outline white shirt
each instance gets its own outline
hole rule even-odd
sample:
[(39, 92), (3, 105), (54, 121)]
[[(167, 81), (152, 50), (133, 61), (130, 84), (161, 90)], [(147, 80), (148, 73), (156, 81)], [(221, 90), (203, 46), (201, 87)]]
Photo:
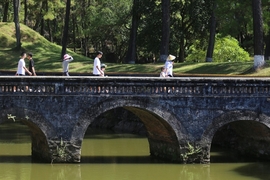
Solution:
[(160, 77), (166, 77), (166, 76), (165, 72), (161, 71), (163, 72), (160, 72)]
[(25, 75), (25, 71), (24, 66), (25, 68), (25, 63), (24, 59), (20, 59), (18, 63), (17, 74), (20, 74)]
[(167, 75), (166, 73), (167, 77), (169, 75), (173, 76), (173, 62), (171, 61), (166, 61), (165, 66), (165, 67), (167, 70)]
[(94, 60), (93, 70), (93, 74), (96, 75), (100, 75), (101, 74), (97, 68), (96, 67), (97, 65), (100, 70), (101, 64), (100, 60), (97, 56)]
[(62, 64), (63, 70), (63, 72), (68, 72), (69, 68), (69, 62), (73, 61), (73, 57), (68, 58), (70, 59), (63, 60)]

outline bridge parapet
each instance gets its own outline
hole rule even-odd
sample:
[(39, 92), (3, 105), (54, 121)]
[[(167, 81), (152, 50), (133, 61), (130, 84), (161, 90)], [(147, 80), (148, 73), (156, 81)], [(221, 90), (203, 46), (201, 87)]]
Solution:
[(53, 76), (31, 77), (27, 76), (23, 77), (5, 76), (0, 76), (0, 94), (15, 93), (33, 93), (56, 94), (70, 93), (73, 94), (101, 94), (101, 93), (113, 95), (148, 95), (152, 94), (159, 95), (188, 96), (186, 95), (199, 96), (247, 96), (270, 96), (270, 78), (238, 78), (204, 77), (200, 78), (196, 77), (167, 78), (145, 77), (108, 77), (104, 78), (100, 77), (85, 77), (80, 76), (66, 77), (58, 76), (60, 77)]

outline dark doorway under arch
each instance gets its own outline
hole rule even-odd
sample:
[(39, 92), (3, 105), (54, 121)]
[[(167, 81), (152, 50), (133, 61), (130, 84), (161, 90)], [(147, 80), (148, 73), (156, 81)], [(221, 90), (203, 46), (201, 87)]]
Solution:
[(239, 120), (241, 121), (236, 121), (228, 123), (219, 128), (215, 134), (212, 141), (211, 150), (211, 163), (216, 162), (238, 162), (270, 161), (270, 155), (269, 157), (270, 149), (270, 129), (265, 125), (259, 122), (250, 120)]

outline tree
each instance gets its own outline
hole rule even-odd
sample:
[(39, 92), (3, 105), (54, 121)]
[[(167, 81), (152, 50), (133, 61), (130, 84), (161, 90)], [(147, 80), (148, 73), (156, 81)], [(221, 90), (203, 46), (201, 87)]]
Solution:
[(253, 21), (254, 40), (254, 69), (256, 70), (260, 68), (265, 64), (263, 52), (263, 48), (264, 44), (263, 39), (263, 24), (262, 13), (261, 0), (252, 0)]
[(139, 9), (139, 1), (141, 0), (133, 0), (132, 17), (132, 23), (131, 27), (130, 32), (129, 44), (128, 49), (125, 60), (126, 63), (134, 64), (136, 61), (136, 44), (137, 36), (138, 24), (140, 19), (140, 15), (138, 11)]
[(165, 60), (166, 62), (167, 55), (168, 57), (169, 49), (170, 31), (170, 0), (162, 0), (162, 31), (161, 42), (160, 57), (160, 61), (164, 62)]
[(254, 50), (253, 43), (253, 37), (252, 12), (252, 8), (248, 8), (246, 7), (251, 7), (251, 1), (246, 1), (232, 0), (228, 1), (220, 0), (216, 0), (217, 7), (215, 13), (216, 13), (217, 21), (217, 32), (223, 36), (225, 36), (230, 35), (238, 40), (240, 45), (247, 51), (251, 54), (253, 54), (253, 48)]
[(70, 12), (70, 8), (71, 0), (67, 0), (66, 4), (66, 8), (65, 21), (63, 33), (62, 40), (62, 46), (61, 59), (64, 55), (65, 53), (66, 55), (66, 51), (68, 39), (69, 26)]
[(20, 0), (13, 0), (14, 14), (14, 19), (16, 34), (16, 45), (15, 49), (20, 50), (21, 50), (21, 40), (20, 27), (19, 16)]
[(28, 3), (28, 0), (24, 0), (24, 24), (27, 25), (28, 19), (28, 5), (27, 7)]
[(204, 43), (208, 37), (209, 27), (208, 29), (209, 20), (211, 16), (212, 8), (208, 8), (212, 6), (212, 5), (210, 0), (206, 0), (186, 1), (176, 0), (178, 1), (173, 1), (171, 8), (172, 13), (171, 18), (170, 48), (170, 52), (174, 53), (178, 53), (178, 62), (184, 62), (187, 55), (189, 49), (196, 40), (200, 39), (201, 42)]
[(216, 30), (216, 23), (215, 8), (215, 4), (214, 7), (212, 11), (212, 14), (210, 20), (210, 31), (209, 40), (206, 56), (206, 62), (212, 62), (213, 60), (213, 55), (215, 42)]
[(9, 6), (9, 0), (6, 0), (4, 3), (3, 17), (3, 22), (8, 22), (8, 18)]
[[(218, 33), (215, 38), (215, 48), (213, 54), (213, 58), (215, 58), (215, 62), (240, 62), (249, 61), (249, 54), (243, 48), (239, 46), (239, 44), (238, 40), (230, 36), (224, 36), (226, 37), (220, 36)], [(205, 58), (206, 49), (207, 47), (207, 43), (201, 44), (200, 40), (196, 40), (190, 48), (188, 54), (187, 58), (186, 56), (186, 61), (193, 62), (203, 62)]]

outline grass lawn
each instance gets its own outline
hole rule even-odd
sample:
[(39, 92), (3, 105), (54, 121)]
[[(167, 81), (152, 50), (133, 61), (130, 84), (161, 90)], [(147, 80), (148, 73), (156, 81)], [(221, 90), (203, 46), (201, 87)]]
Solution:
[[(61, 47), (48, 41), (43, 37), (25, 25), (21, 24), (21, 34), (22, 48), (27, 52), (29, 51), (33, 53), (33, 58), (35, 62), (35, 67), (37, 72), (62, 72), (61, 59), (60, 55), (61, 53)], [(175, 75), (183, 76), (198, 75), (196, 76), (205, 75), (235, 75), (258, 76), (270, 76), (270, 67), (266, 67), (258, 72), (252, 72), (253, 61), (248, 62), (216, 63), (215, 62), (209, 63), (174, 63), (174, 71)], [(14, 75), (17, 68), (20, 52), (13, 49), (16, 45), (15, 32), (15, 27), (14, 23), (0, 23), (0, 59), (1, 57), (0, 66), (0, 71), (14, 71)], [(107, 64), (106, 73), (139, 74), (149, 73), (154, 75), (159, 76), (160, 69), (165, 63), (145, 64), (117, 64), (102, 62)], [(71, 62), (69, 69), (70, 73), (92, 73), (93, 63), (92, 59), (77, 54), (71, 51), (67, 52), (74, 57), (74, 61)]]

